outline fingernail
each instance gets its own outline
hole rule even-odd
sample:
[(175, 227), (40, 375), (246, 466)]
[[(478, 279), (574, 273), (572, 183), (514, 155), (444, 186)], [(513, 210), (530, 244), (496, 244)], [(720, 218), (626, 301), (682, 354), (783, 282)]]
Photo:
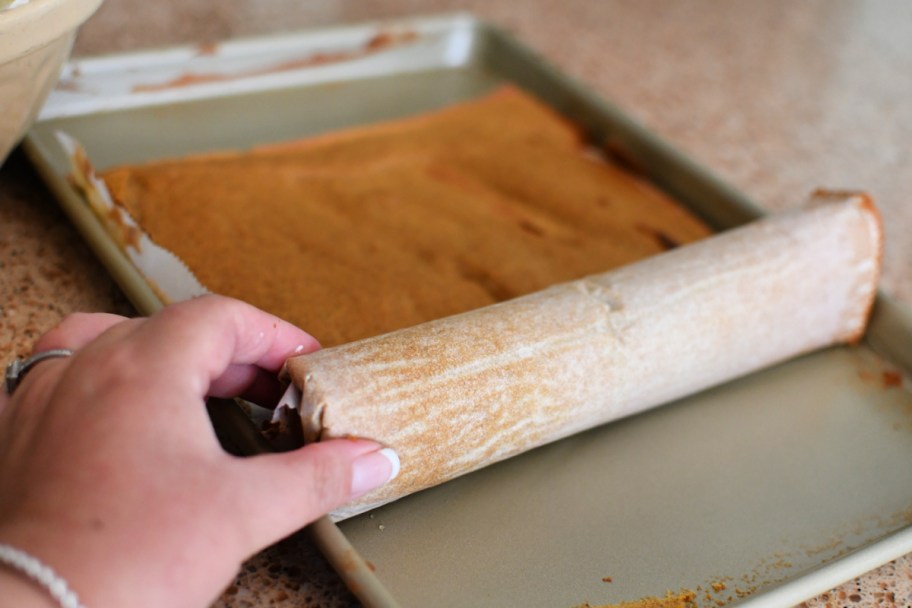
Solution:
[(360, 456), (352, 463), (352, 475), (351, 498), (356, 498), (394, 479), (400, 471), (400, 461), (397, 454), (390, 448), (383, 449)]

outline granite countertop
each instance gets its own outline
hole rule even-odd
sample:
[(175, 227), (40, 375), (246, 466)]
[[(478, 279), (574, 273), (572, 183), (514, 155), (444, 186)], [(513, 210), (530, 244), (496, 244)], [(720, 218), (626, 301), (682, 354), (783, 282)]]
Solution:
[[(912, 4), (902, 0), (772, 1), (760, 3), (707, 1), (474, 0), (386, 0), (382, 2), (330, 0), (302, 3), (295, 0), (163, 0), (153, 3), (136, 0), (108, 0), (82, 30), (73, 53), (81, 56), (384, 18), (468, 10), (513, 32), (530, 46), (771, 210), (794, 206), (817, 187), (863, 189), (873, 194), (883, 213), (887, 240), (882, 288), (912, 308), (912, 204), (912, 126)], [(72, 310), (132, 313), (131, 307), (79, 238), (20, 152), (14, 154), (0, 170), (0, 362), (28, 352), (35, 338)], [(216, 605), (225, 608), (247, 606), (346, 606), (356, 604), (305, 536), (297, 535), (251, 559)], [(907, 555), (806, 604), (814, 607), (856, 605), (912, 605), (912, 555)]]

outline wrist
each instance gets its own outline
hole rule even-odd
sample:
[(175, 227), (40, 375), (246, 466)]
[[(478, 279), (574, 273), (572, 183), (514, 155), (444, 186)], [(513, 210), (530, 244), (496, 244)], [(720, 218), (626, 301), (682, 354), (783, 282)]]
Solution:
[[(66, 552), (59, 550), (59, 543), (47, 542), (51, 539), (45, 538), (43, 543), (41, 534), (30, 534), (29, 524), (0, 527), (0, 586), (4, 591), (1, 595), (0, 607), (13, 606), (67, 608), (84, 608), (81, 598), (72, 586), (71, 569), (65, 558), (61, 563), (60, 556)], [(10, 604), (3, 603), (7, 600), (5, 592), (8, 586), (15, 594), (15, 600), (10, 599)]]
[(51, 597), (46, 590), (37, 583), (29, 578), (23, 573), (13, 569), (6, 565), (0, 565), (0, 607), (5, 608), (19, 607), (24, 608), (59, 608), (58, 604)]
[[(88, 529), (82, 526), (26, 520), (0, 526), (0, 544), (8, 544), (33, 556), (54, 570), (78, 596), (83, 605), (88, 608), (103, 606), (130, 606), (136, 608), (167, 606), (171, 608), (209, 605), (230, 582), (241, 561), (224, 569), (218, 565), (225, 560), (189, 561), (189, 555), (202, 553), (198, 551), (182, 551), (172, 543), (154, 543), (134, 530)], [(49, 593), (43, 598), (41, 594), (42, 586), (30, 580), (28, 576), (0, 563), (0, 572), (20, 578), (16, 592), (24, 594), (32, 590), (31, 603), (8, 602), (0, 585), (0, 608), (38, 607), (61, 608)], [(144, 551), (136, 551), (134, 547), (145, 547)]]

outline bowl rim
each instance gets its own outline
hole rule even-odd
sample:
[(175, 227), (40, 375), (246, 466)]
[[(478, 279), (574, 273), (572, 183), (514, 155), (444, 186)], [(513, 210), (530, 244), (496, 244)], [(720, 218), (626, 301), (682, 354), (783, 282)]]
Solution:
[(97, 10), (103, 0), (30, 0), (27, 4), (0, 12), (0, 63), (11, 61), (47, 44), (76, 29)]

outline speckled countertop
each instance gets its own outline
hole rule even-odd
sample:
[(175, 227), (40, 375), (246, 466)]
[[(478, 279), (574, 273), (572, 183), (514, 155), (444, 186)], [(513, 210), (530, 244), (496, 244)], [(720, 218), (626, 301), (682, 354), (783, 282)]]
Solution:
[[(874, 195), (884, 213), (887, 241), (883, 288), (912, 308), (912, 163), (912, 2), (880, 0), (730, 2), (726, 1), (457, 0), (310, 0), (178, 0), (109, 0), (82, 30), (74, 50), (80, 56), (381, 18), (467, 10), (513, 31), (526, 43), (771, 210), (798, 204), (806, 193), (818, 186), (867, 189)], [(19, 152), (0, 169), (0, 362), (28, 351), (33, 340), (69, 312), (79, 310), (131, 313), (130, 306), (88, 251)], [(222, 607), (259, 606), (347, 606), (355, 603), (304, 536), (298, 535), (250, 560), (217, 605)], [(912, 606), (912, 556), (905, 556), (806, 604), (812, 607), (857, 605)]]

